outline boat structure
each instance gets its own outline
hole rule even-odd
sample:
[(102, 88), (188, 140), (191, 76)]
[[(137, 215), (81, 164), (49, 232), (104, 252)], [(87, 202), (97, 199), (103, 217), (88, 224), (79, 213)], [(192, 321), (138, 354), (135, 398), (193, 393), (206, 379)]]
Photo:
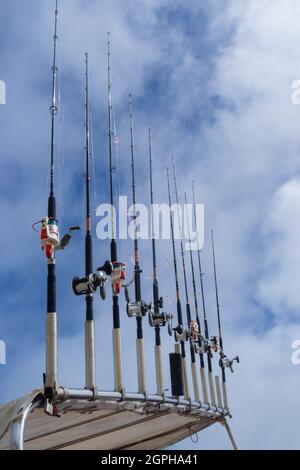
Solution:
[[(58, 332), (59, 298), (56, 287), (56, 263), (67, 262), (67, 246), (80, 227), (72, 226), (64, 236), (60, 237), (57, 213), (55, 166), (56, 154), (56, 128), (58, 112), (57, 86), (58, 68), (57, 53), (59, 45), (58, 37), (59, 19), (58, 4), (56, 0), (53, 62), (51, 70), (52, 86), (52, 98), (50, 110), (50, 182), (47, 215), (33, 225), (46, 262), (47, 294), (45, 349), (45, 370), (41, 387), (18, 399), (0, 406), (0, 449), (23, 450), (141, 450), (164, 449), (217, 423), (223, 425), (234, 449), (238, 447), (229, 424), (231, 417), (230, 402), (227, 389), (227, 371), (233, 371), (233, 362), (239, 362), (238, 356), (231, 358), (225, 352), (221, 320), (214, 234), (211, 232), (211, 257), (216, 307), (215, 311), (207, 311), (201, 259), (201, 247), (191, 248), (191, 220), (188, 226), (189, 249), (184, 248), (182, 226), (179, 222), (180, 241), (175, 235), (175, 222), (181, 219), (171, 209), (174, 202), (178, 208), (181, 201), (188, 205), (188, 194), (181, 194), (177, 179), (175, 159), (171, 157), (163, 179), (167, 188), (172, 257), (172, 276), (169, 280), (169, 295), (174, 297), (173, 308), (165, 307), (160, 280), (160, 261), (157, 255), (157, 238), (153, 206), (156, 201), (155, 157), (152, 130), (147, 131), (148, 149), (147, 172), (149, 179), (147, 188), (151, 213), (152, 231), (149, 245), (152, 267), (152, 299), (145, 299), (143, 288), (143, 266), (146, 262), (141, 255), (137, 225), (136, 156), (134, 129), (134, 98), (129, 94), (128, 108), (131, 167), (132, 211), (130, 218), (133, 225), (133, 268), (130, 274), (127, 264), (118, 259), (118, 239), (115, 229), (114, 210), (111, 214), (111, 227), (110, 251), (97, 266), (93, 254), (95, 228), (91, 206), (91, 181), (93, 174), (91, 167), (91, 103), (89, 64), (90, 58), (87, 52), (82, 59), (85, 97), (84, 127), (85, 131), (84, 158), (85, 165), (84, 184), (85, 210), (84, 259), (85, 271), (71, 280), (70, 295), (76, 295), (85, 310), (84, 334), (85, 382), (81, 388), (74, 388), (71, 384), (61, 383), (59, 377)], [(112, 338), (113, 354), (110, 365), (114, 375), (114, 389), (109, 391), (98, 388), (97, 379), (94, 316), (94, 303), (101, 303), (106, 297), (111, 299), (111, 311), (102, 312), (111, 316), (112, 336), (110, 331), (101, 332)], [(108, 92), (107, 96), (108, 124), (108, 173), (110, 206), (114, 207), (115, 201), (113, 148), (115, 137), (113, 118), (111, 43), (108, 35)], [(129, 391), (126, 387), (126, 371), (123, 366), (125, 352), (122, 347), (122, 324), (126, 320), (136, 329), (135, 351), (136, 363), (131, 366), (136, 369), (137, 389)], [(155, 373), (155, 383), (149, 383), (145, 362), (145, 328), (152, 330), (153, 353), (152, 362)], [(190, 204), (193, 208), (192, 215), (196, 223), (196, 183), (193, 182)], [(162, 347), (166, 335), (173, 348), (168, 351), (168, 369), (163, 358), (165, 351)], [(127, 308), (124, 313), (119, 296), (124, 296)], [(210, 331), (216, 322), (217, 332)], [(181, 278), (185, 287), (181, 293)]]

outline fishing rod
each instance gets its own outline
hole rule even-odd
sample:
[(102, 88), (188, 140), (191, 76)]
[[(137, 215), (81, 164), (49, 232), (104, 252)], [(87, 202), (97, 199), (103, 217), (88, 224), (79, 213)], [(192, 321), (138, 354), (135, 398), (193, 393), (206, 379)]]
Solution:
[[(172, 164), (174, 184), (178, 219), (180, 238), (181, 257), (182, 263), (184, 282), (185, 289), (186, 307), (186, 313), (188, 329), (187, 334), (190, 344), (191, 366), (192, 370), (192, 374), (194, 393), (195, 400), (199, 402), (199, 391), (198, 378), (196, 368), (196, 360), (195, 353), (194, 342), (198, 341), (199, 327), (196, 322), (192, 321), (188, 289), (187, 282), (187, 277), (185, 259), (185, 255), (183, 247), (182, 232), (182, 225), (180, 220), (179, 201), (176, 174), (174, 160), (172, 156)], [(204, 362), (202, 357), (200, 353), (201, 373), (204, 366)], [(204, 391), (204, 401), (206, 401), (205, 388)]]
[(219, 302), (218, 285), (217, 281), (216, 260), (215, 254), (214, 235), (213, 230), (211, 230), (211, 241), (212, 245), (213, 265), (214, 272), (215, 294), (216, 298), (217, 320), (218, 324), (219, 344), (219, 352), (220, 356), (219, 365), (221, 369), (222, 373), (222, 383), (224, 406), (228, 410), (228, 401), (226, 383), (226, 374), (225, 370), (228, 366), (233, 373), (233, 362), (235, 361), (239, 364), (239, 357), (237, 356), (230, 360), (224, 353), (223, 344), (223, 340), (221, 326), (221, 322)]
[(132, 96), (129, 94), (129, 107), (130, 129), (131, 164), (132, 188), (133, 212), (132, 218), (134, 226), (134, 275), (135, 297), (135, 301), (131, 301), (128, 298), (127, 307), (127, 315), (131, 318), (135, 317), (137, 326), (137, 342), (136, 340), (137, 356), (138, 384), (138, 389), (139, 393), (145, 393), (145, 380), (144, 357), (143, 332), (143, 318), (147, 313), (150, 307), (142, 300), (141, 293), (141, 275), (142, 271), (140, 267), (137, 227), (136, 221), (137, 217), (136, 208), (135, 159), (134, 129), (133, 126), (133, 113)]
[[(183, 327), (183, 323), (182, 310), (180, 296), (179, 283), (177, 261), (175, 242), (174, 231), (174, 226), (172, 210), (171, 194), (170, 187), (170, 183), (169, 168), (167, 168), (167, 175), (168, 195), (170, 214), (171, 237), (172, 241), (173, 261), (175, 279), (176, 299), (177, 313), (177, 317), (178, 325), (174, 328), (173, 328), (175, 340), (177, 344), (180, 343), (180, 349), (175, 346), (176, 352), (180, 350), (181, 352), (181, 367), (183, 379), (183, 387), (184, 395), (185, 399), (190, 399), (189, 387), (188, 380), (186, 360), (185, 341), (187, 341), (187, 334)], [(170, 354), (171, 371), (172, 373), (172, 367), (171, 356)], [(175, 354), (174, 357), (176, 359)]]
[(159, 297), (159, 288), (157, 276), (156, 244), (154, 220), (154, 211), (153, 207), (154, 201), (153, 178), (152, 140), (152, 132), (149, 128), (149, 157), (150, 179), (150, 196), (151, 210), (152, 232), (152, 256), (153, 278), (153, 301), (150, 306), (149, 313), (149, 320), (150, 326), (155, 328), (155, 354), (156, 372), (157, 394), (162, 396), (164, 393), (164, 389), (162, 369), (161, 350), (161, 337), (160, 328), (168, 325), (168, 331), (170, 336), (172, 336), (172, 332), (171, 323), (173, 316), (161, 311), (164, 306), (163, 297)]
[[(205, 296), (204, 291), (203, 274), (201, 262), (201, 256), (199, 246), (199, 241), (197, 236), (197, 252), (198, 262), (200, 277), (201, 297), (202, 301), (202, 306), (204, 321), (204, 329), (205, 341), (204, 343), (207, 356), (208, 372), (209, 385), (211, 402), (215, 406), (216, 400), (215, 391), (213, 381), (212, 356), (208, 325), (206, 310)], [(192, 182), (193, 204), (193, 209), (195, 226), (197, 230), (196, 206), (195, 199), (195, 190), (194, 181)]]
[(111, 269), (109, 262), (106, 262), (103, 268), (99, 268), (95, 274), (93, 271), (93, 251), (92, 228), (92, 224), (90, 196), (90, 183), (91, 179), (90, 164), (90, 154), (91, 150), (90, 143), (90, 110), (89, 87), (89, 72), (88, 53), (85, 53), (85, 172), (84, 176), (85, 180), (86, 216), (85, 254), (85, 278), (74, 277), (72, 282), (73, 292), (78, 296), (85, 295), (86, 307), (85, 336), (85, 361), (86, 383), (86, 388), (95, 391), (96, 387), (95, 370), (95, 351), (94, 328), (94, 320), (93, 301), (94, 294), (99, 286), (101, 299), (105, 300), (105, 292), (104, 285)]
[[(201, 325), (200, 321), (198, 303), (196, 287), (194, 263), (191, 245), (191, 243), (189, 217), (187, 212), (187, 225), (189, 244), (190, 258), (192, 278), (194, 301), (196, 317), (196, 323), (197, 327), (194, 327), (194, 334), (195, 340), (198, 344), (195, 344), (195, 350), (200, 354), (201, 374), (202, 384), (203, 390), (204, 402), (208, 403), (208, 398), (206, 380), (204, 366), (204, 360), (203, 355), (208, 351), (210, 354), (210, 343), (205, 340), (202, 335), (201, 330)], [(187, 211), (187, 197), (186, 193), (184, 195), (185, 205)], [(210, 402), (215, 405), (215, 400)]]
[(111, 62), (110, 33), (108, 33), (107, 53), (108, 75), (108, 132), (109, 174), (110, 200), (111, 208), (111, 224), (112, 228), (111, 239), (111, 258), (112, 270), (111, 274), (112, 290), (113, 312), (113, 340), (114, 362), (114, 372), (115, 390), (123, 392), (124, 388), (123, 383), (122, 359), (121, 342), (120, 315), (119, 304), (119, 295), (126, 276), (126, 264), (118, 261), (115, 222), (114, 201), (113, 178), (114, 169), (113, 160), (113, 145), (112, 141), (114, 133), (113, 130), (112, 117), (113, 113), (112, 94), (111, 67)]
[[(53, 399), (58, 389), (57, 366), (57, 324), (56, 301), (56, 257), (55, 255), (57, 250), (64, 250), (71, 240), (73, 230), (77, 230), (80, 227), (70, 227), (68, 233), (60, 240), (58, 224), (56, 213), (55, 180), (55, 161), (56, 139), (56, 120), (58, 111), (57, 100), (57, 76), (58, 72), (57, 61), (58, 35), (58, 0), (56, 0), (55, 7), (55, 20), (53, 42), (53, 64), (51, 69), (52, 75), (52, 99), (50, 108), (51, 122), (50, 172), (50, 188), (48, 200), (48, 215), (41, 220), (33, 224), (33, 229), (39, 232), (41, 247), (45, 254), (47, 259), (47, 304), (46, 327), (46, 370), (44, 376), (44, 384), (46, 400), (46, 412), (53, 415)], [(38, 224), (42, 224), (40, 230), (35, 229)]]

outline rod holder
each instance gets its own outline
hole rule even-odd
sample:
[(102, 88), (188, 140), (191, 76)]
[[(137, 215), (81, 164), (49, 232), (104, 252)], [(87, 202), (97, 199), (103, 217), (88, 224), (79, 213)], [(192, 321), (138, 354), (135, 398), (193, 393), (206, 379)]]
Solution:
[(55, 393), (58, 385), (57, 380), (57, 317), (56, 312), (49, 313), (48, 311), (46, 318), (46, 368), (45, 385), (46, 395), (48, 390), (51, 395)]
[(93, 320), (85, 321), (85, 354), (86, 376), (86, 388), (89, 389), (94, 390), (96, 386), (95, 373), (95, 351), (94, 328), (94, 324)]
[(137, 362), (138, 383), (138, 392), (140, 393), (144, 393), (146, 392), (145, 379), (144, 356), (144, 350), (143, 339), (141, 338), (137, 338), (136, 342)]
[[(213, 374), (212, 372), (208, 372), (208, 376), (209, 386), (210, 394), (211, 404), (214, 406), (216, 406), (216, 397), (214, 383)], [(218, 390), (217, 391), (218, 393)]]
[(195, 401), (200, 401), (199, 388), (198, 378), (196, 366), (196, 362), (192, 362), (191, 367), (192, 373), (193, 387), (194, 393), (194, 397)]
[(161, 350), (161, 346), (159, 345), (155, 345), (155, 354), (156, 374), (157, 394), (161, 396), (164, 394), (164, 390), (163, 373), (162, 369)]
[(219, 376), (215, 376), (215, 382), (217, 394), (218, 407), (221, 408), (223, 408), (223, 403), (221, 389)]
[(115, 390), (121, 392), (122, 392), (124, 388), (123, 385), (123, 381), (122, 362), (121, 339), (121, 333), (120, 328), (114, 328), (112, 333), (113, 337), (113, 344), (114, 366), (114, 374)]

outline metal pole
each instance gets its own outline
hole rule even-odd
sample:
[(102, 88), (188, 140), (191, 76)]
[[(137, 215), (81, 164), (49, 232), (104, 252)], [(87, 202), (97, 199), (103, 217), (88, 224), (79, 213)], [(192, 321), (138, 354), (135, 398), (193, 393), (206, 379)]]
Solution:
[(221, 420), (221, 422), (225, 428), (226, 430), (232, 445), (234, 450), (238, 451), (239, 449), (236, 441), (235, 438), (226, 418), (225, 418)]

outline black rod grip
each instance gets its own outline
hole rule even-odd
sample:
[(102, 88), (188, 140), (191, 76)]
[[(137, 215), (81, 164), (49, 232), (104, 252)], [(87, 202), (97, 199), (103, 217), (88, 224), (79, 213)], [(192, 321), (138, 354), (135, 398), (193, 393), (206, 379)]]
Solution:
[(48, 201), (48, 217), (51, 219), (56, 219), (56, 200), (54, 195), (50, 195)]
[(143, 339), (143, 332), (142, 323), (142, 319), (141, 317), (137, 317), (136, 319), (137, 327), (137, 339)]
[(185, 348), (185, 344), (183, 340), (180, 344), (181, 344), (181, 352), (182, 358), (185, 358), (186, 356)]
[(86, 276), (87, 276), (93, 273), (93, 252), (92, 241), (92, 237), (90, 233), (88, 233), (86, 234), (85, 243), (85, 262)]
[(54, 263), (48, 262), (48, 266), (47, 287), (47, 311), (48, 313), (52, 313), (56, 312), (56, 274), (55, 265)]
[(182, 326), (183, 325), (182, 314), (181, 303), (179, 299), (177, 301), (177, 312), (178, 320), (178, 324)]
[(196, 362), (195, 355), (195, 351), (192, 341), (190, 341), (190, 350), (191, 358), (191, 362), (194, 363)]
[(93, 295), (90, 294), (86, 296), (86, 320), (88, 321), (92, 321), (94, 317), (93, 312)]
[(188, 302), (186, 305), (186, 311), (188, 325), (191, 321), (191, 312), (190, 305)]
[(113, 328), (115, 329), (119, 329), (120, 327), (120, 320), (119, 307), (118, 296), (113, 296)]
[(111, 262), (116, 262), (117, 260), (117, 247), (116, 242), (115, 240), (111, 240)]
[(161, 327), (157, 326), (155, 328), (155, 342), (156, 346), (160, 346), (161, 345), (161, 341), (160, 328)]

